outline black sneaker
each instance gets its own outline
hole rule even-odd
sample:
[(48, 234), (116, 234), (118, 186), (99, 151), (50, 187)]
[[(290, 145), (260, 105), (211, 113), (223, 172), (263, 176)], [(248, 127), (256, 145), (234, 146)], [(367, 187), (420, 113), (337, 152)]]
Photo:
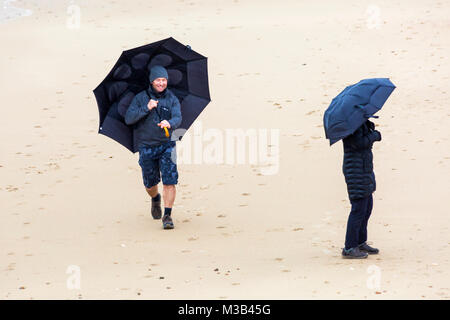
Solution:
[(174, 229), (174, 225), (170, 215), (164, 215), (163, 219), (162, 217), (163, 227), (165, 229)]
[(151, 214), (154, 219), (161, 219), (162, 214), (161, 205), (161, 198), (159, 195), (159, 200), (155, 201), (153, 199), (151, 200), (152, 204), (151, 210)]
[(378, 254), (380, 249), (374, 248), (370, 246), (367, 243), (363, 242), (365, 243), (361, 244), (358, 246), (361, 252), (365, 252), (369, 254)]
[(343, 258), (350, 259), (364, 259), (368, 257), (368, 253), (360, 251), (358, 246), (354, 248), (351, 248), (347, 250), (345, 248), (342, 250), (342, 254)]

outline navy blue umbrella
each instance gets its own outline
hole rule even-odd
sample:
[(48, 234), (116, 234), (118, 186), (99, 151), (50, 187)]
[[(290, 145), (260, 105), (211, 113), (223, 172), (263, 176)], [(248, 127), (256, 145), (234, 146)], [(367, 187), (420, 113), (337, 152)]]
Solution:
[[(155, 65), (161, 65), (167, 69), (169, 77), (168, 87), (178, 98), (181, 104), (182, 122), (179, 128), (188, 129), (210, 101), (207, 67), (207, 58), (194, 51), (188, 46), (184, 45), (172, 38), (168, 38), (160, 41), (129, 50), (123, 52), (114, 66), (107, 76), (93, 91), (96, 98), (100, 117), (99, 132), (115, 140), (133, 152), (137, 152), (137, 146), (132, 127), (125, 124), (124, 117), (129, 106), (135, 95), (149, 86), (149, 71)], [(178, 139), (183, 137), (179, 134)]]
[(347, 87), (337, 96), (333, 99), (330, 105), (325, 112), (323, 120), (326, 138), (330, 140), (330, 145), (342, 139), (355, 132), (368, 118), (373, 117), (376, 112), (380, 110), (396, 86), (387, 78), (374, 78), (372, 79), (366, 79), (362, 80), (356, 84)]

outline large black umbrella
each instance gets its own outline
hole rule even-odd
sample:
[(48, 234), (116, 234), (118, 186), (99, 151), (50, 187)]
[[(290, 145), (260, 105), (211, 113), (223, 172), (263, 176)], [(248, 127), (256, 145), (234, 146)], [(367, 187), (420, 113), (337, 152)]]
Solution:
[[(194, 51), (188, 46), (184, 45), (172, 38), (163, 40), (123, 52), (114, 66), (107, 76), (93, 91), (97, 101), (100, 117), (99, 132), (115, 140), (133, 152), (137, 152), (137, 144), (133, 132), (133, 126), (126, 125), (124, 121), (125, 114), (132, 100), (137, 93), (148, 88), (149, 84), (149, 70), (156, 65), (161, 65), (167, 69), (169, 77), (168, 87), (178, 98), (181, 104), (182, 122), (179, 128), (188, 129), (210, 101), (207, 67), (207, 58)], [(178, 139), (182, 139), (180, 133)]]

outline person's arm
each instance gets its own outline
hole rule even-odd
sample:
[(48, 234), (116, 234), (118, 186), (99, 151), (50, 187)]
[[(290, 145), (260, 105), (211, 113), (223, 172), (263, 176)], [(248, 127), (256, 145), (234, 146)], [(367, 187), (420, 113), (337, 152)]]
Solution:
[(360, 128), (351, 135), (346, 138), (345, 138), (349, 145), (354, 149), (366, 149), (370, 147), (376, 141), (381, 141), (381, 135), (379, 131), (375, 130), (370, 130), (368, 134), (364, 136), (362, 128)]
[(138, 96), (135, 96), (130, 104), (130, 105), (125, 115), (125, 124), (130, 125), (134, 124), (144, 117), (149, 113), (149, 110), (147, 104), (142, 104)]
[(372, 143), (376, 141), (381, 141), (382, 137), (381, 139), (381, 134), (378, 130), (375, 130), (371, 131), (369, 135), (371, 137), (369, 137)]
[(180, 103), (179, 102), (178, 98), (174, 96), (174, 101), (173, 103), (171, 112), (172, 118), (169, 120), (168, 121), (170, 125), (170, 128), (174, 130), (175, 129), (180, 125), (182, 120)]
[(381, 141), (381, 133), (377, 130), (375, 130), (375, 124), (369, 120), (366, 121), (369, 133), (366, 136), (369, 141), (369, 143), (373, 143), (376, 141)]

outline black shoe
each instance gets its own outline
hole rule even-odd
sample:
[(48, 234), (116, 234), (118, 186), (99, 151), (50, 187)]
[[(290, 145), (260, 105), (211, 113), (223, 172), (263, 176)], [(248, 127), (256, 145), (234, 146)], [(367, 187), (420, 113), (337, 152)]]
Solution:
[(162, 214), (161, 205), (161, 198), (159, 195), (159, 200), (157, 201), (151, 200), (152, 204), (151, 210), (151, 214), (154, 219), (161, 219)]
[(354, 248), (351, 248), (347, 250), (345, 248), (342, 250), (342, 254), (343, 258), (350, 259), (364, 259), (368, 257), (368, 253), (360, 251), (358, 246)]
[(359, 248), (361, 252), (365, 252), (369, 254), (377, 254), (379, 253), (379, 249), (371, 247), (372, 246), (367, 245), (367, 244), (365, 241), (364, 243), (359, 245), (358, 248)]
[(164, 215), (163, 219), (162, 217), (163, 227), (165, 229), (174, 229), (174, 225), (170, 215)]

